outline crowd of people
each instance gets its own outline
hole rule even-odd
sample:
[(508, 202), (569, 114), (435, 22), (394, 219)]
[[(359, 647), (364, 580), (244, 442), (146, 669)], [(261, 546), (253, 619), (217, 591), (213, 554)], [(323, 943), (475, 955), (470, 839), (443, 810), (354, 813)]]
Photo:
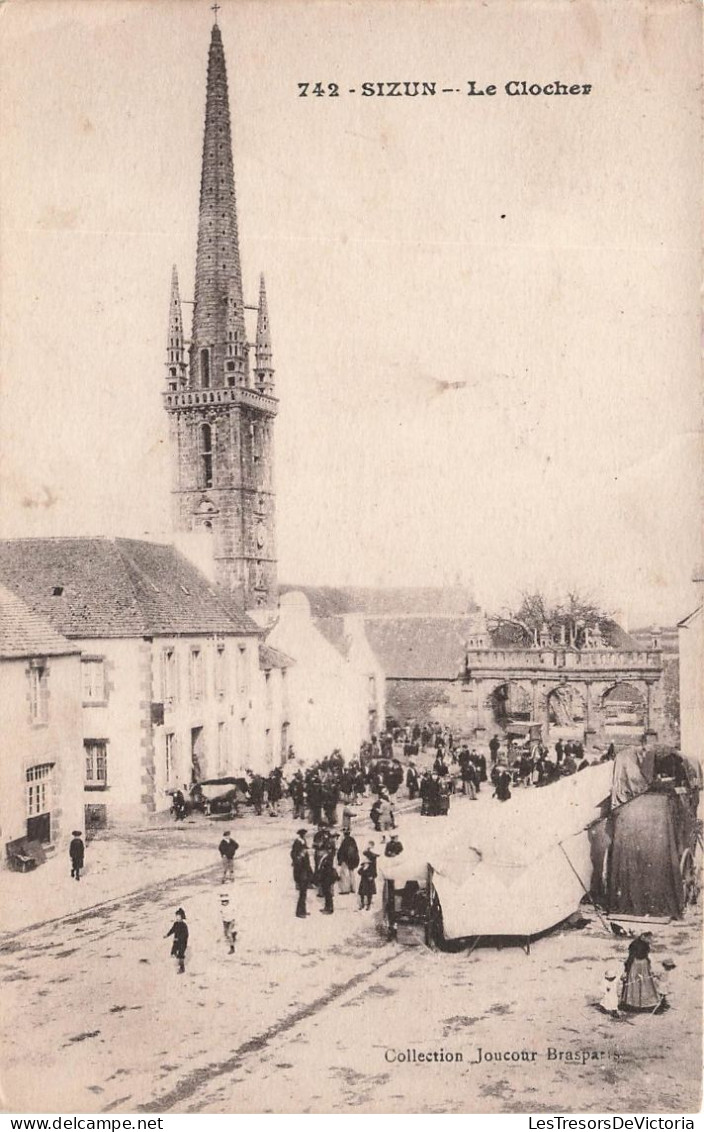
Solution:
[[(513, 787), (543, 786), (588, 767), (591, 762), (581, 740), (558, 740), (551, 750), (540, 741), (493, 735), (485, 752), (456, 737), (448, 726), (411, 724), (388, 731), (362, 745), (358, 757), (346, 762), (339, 750), (305, 768), (296, 761), (292, 749), (286, 768), (274, 767), (267, 775), (245, 770), (241, 779), (222, 781), (231, 784), (218, 801), (218, 811), (237, 818), (247, 807), (258, 816), (280, 817), (292, 810), (294, 820), (333, 826), (340, 820), (349, 828), (352, 810), (370, 796), (374, 799), (370, 816), (376, 832), (384, 833), (395, 827), (394, 804), (404, 785), (408, 800), (420, 799), (423, 816), (440, 816), (449, 812), (450, 796), (459, 792), (475, 801), (483, 785), (489, 783), (494, 799), (508, 801)], [(206, 797), (199, 783), (173, 792), (172, 812), (178, 822), (195, 809), (209, 814), (217, 805)], [(613, 743), (600, 758), (614, 758)]]
[[(487, 754), (456, 738), (448, 728), (430, 725), (396, 730), (364, 745), (357, 758), (347, 762), (338, 751), (309, 767), (274, 768), (269, 775), (246, 774), (247, 801), (256, 815), (283, 816), (284, 812), (302, 823), (290, 848), (291, 871), (296, 895), (295, 916), (301, 920), (311, 915), (311, 894), (317, 899), (320, 914), (333, 915), (337, 899), (363, 913), (372, 909), (377, 892), (380, 857), (394, 858), (405, 852), (396, 828), (395, 803), (404, 784), (408, 801), (420, 801), (422, 815), (435, 816), (448, 812), (450, 795), (460, 793), (475, 802), (484, 785), (499, 802), (510, 799), (512, 787), (541, 786), (615, 756), (614, 745), (588, 759), (581, 741), (557, 741), (551, 751), (541, 742), (502, 740), (495, 734), (488, 745)], [(604, 973), (599, 1009), (617, 1019), (625, 1012), (659, 1012), (667, 1007), (667, 980), (675, 965), (666, 958), (655, 973), (650, 959), (651, 933), (643, 933), (631, 941), (622, 972), (611, 966)], [(178, 972), (184, 973), (189, 936), (185, 910), (180, 907), (167, 934)], [(226, 887), (218, 894), (222, 938), (229, 954), (235, 954), (237, 937), (234, 903)], [(228, 829), (219, 844), (223, 886), (234, 880), (234, 860), (239, 846)], [(358, 830), (366, 801), (371, 801), (368, 816), (377, 840)], [(71, 852), (72, 870), (78, 877), (82, 860), (75, 840)], [(388, 938), (396, 938), (393, 918)], [(397, 755), (402, 744), (405, 762)]]
[[(298, 830), (290, 851), (294, 883), (298, 896), (295, 915), (300, 919), (308, 916), (307, 898), (309, 890), (317, 889), (317, 896), (323, 901), (322, 914), (333, 914), (335, 888), (338, 884), (338, 896), (358, 895), (358, 910), (370, 910), (377, 888), (376, 884), (378, 873), (377, 861), (381, 853), (375, 846), (375, 841), (370, 840), (360, 854), (358, 842), (349, 829), (340, 834), (322, 824), (314, 834), (309, 845), (307, 828), (303, 827)], [(382, 840), (383, 854), (390, 859), (403, 853), (403, 846), (397, 834), (393, 833)]]

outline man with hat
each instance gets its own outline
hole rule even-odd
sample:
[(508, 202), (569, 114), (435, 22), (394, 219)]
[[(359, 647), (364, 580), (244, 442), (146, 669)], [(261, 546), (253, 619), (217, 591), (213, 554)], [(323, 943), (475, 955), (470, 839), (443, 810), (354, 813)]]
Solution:
[(309, 914), (306, 908), (307, 890), (313, 882), (313, 869), (311, 864), (310, 855), (306, 840), (307, 831), (304, 827), (297, 831), (297, 836), (293, 843), (290, 853), (293, 871), (294, 883), (298, 891), (298, 900), (296, 910), (296, 916), (303, 919)]
[(237, 936), (237, 932), (235, 928), (235, 916), (233, 907), (231, 905), (229, 894), (227, 890), (222, 890), (220, 894), (220, 911), (223, 929), (224, 938), (229, 945), (229, 954), (235, 953), (235, 944)]
[(234, 881), (234, 857), (238, 848), (238, 843), (231, 836), (230, 831), (226, 831), (219, 845), (219, 851), (223, 865), (222, 883), (224, 884), (227, 880)]
[(72, 840), (69, 846), (69, 852), (71, 863), (71, 877), (75, 877), (78, 882), (80, 879), (80, 871), (84, 865), (85, 846), (82, 837), (81, 831), (74, 830), (72, 833)]
[(384, 856), (388, 858), (396, 856), (403, 852), (403, 846), (399, 839), (397, 834), (390, 834), (389, 841), (385, 844)]
[(339, 880), (339, 875), (335, 867), (335, 856), (334, 858), (336, 834), (330, 833), (328, 840), (318, 868), (318, 878), (322, 895), (325, 901), (324, 908), (320, 910), (326, 914), (333, 914), (334, 910), (333, 896), (335, 883)]

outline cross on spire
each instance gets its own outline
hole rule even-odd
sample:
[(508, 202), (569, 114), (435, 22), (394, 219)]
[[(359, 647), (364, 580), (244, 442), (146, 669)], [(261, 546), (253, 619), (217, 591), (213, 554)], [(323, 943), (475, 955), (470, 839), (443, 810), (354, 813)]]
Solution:
[(214, 13), (214, 20), (217, 25), (217, 14), (220, 9), (220, 5), (216, 2), (211, 6), (211, 9)]

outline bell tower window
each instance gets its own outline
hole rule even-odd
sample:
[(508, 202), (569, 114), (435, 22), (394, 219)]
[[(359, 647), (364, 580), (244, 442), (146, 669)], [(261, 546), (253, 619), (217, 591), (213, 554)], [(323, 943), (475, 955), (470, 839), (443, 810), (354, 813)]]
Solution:
[(210, 353), (209, 349), (205, 348), (200, 350), (200, 369), (201, 387), (204, 389), (210, 389)]
[(212, 427), (208, 424), (202, 424), (200, 431), (201, 465), (201, 469), (202, 487), (209, 488), (213, 486), (213, 459), (212, 436)]

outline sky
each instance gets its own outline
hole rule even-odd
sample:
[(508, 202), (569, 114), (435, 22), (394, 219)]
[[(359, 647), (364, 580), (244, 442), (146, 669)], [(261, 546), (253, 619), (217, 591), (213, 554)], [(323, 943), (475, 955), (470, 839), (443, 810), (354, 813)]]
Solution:
[[(512, 604), (524, 589), (586, 592), (634, 625), (679, 620), (697, 604), (691, 576), (701, 559), (700, 202), (699, 7), (691, 3), (434, 1), (222, 0), (219, 18), (228, 66), (245, 301), (256, 302), (259, 271), (266, 275), (280, 411), (276, 426), (277, 536), (281, 579), (308, 584), (431, 585), (463, 581), (489, 610)], [(170, 458), (162, 393), (171, 265), (178, 264), (183, 299), (192, 299), (207, 55), (213, 13), (195, 0), (11, 0), (2, 7), (0, 314), (0, 529), (5, 536), (88, 534), (170, 538)], [(460, 93), (415, 98), (361, 97), (362, 82), (431, 81)], [(591, 84), (589, 96), (506, 96), (505, 82)], [(340, 96), (299, 97), (300, 82), (338, 83)], [(496, 96), (468, 97), (470, 79), (498, 87)]]

